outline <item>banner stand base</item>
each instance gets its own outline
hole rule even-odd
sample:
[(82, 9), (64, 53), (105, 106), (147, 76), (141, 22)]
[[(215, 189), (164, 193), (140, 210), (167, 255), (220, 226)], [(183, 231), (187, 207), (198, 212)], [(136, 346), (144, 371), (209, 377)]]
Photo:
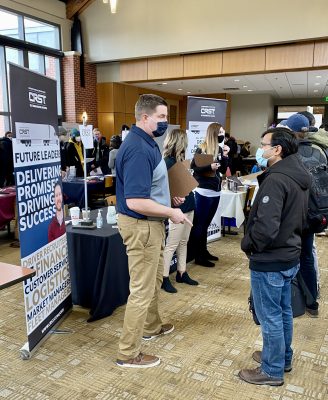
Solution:
[(57, 329), (57, 328), (63, 321), (68, 315), (69, 313), (72, 309), (70, 309), (61, 319), (57, 321), (57, 322), (54, 326), (37, 344), (31, 351), (29, 348), (29, 343), (27, 342), (24, 344), (20, 350), (20, 358), (23, 360), (29, 360), (39, 348), (48, 338), (51, 334), (67, 334), (74, 333), (74, 331), (70, 329)]

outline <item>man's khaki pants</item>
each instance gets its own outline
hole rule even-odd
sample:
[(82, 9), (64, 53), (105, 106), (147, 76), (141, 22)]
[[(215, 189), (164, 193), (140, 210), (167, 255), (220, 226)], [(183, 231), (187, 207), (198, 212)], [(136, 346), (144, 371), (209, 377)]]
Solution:
[(125, 215), (119, 214), (118, 221), (118, 227), (127, 251), (130, 277), (130, 293), (126, 307), (123, 328), (119, 343), (118, 359), (123, 360), (127, 360), (136, 357), (140, 352), (142, 336), (156, 333), (160, 331), (162, 323), (158, 310), (158, 298), (163, 278), (163, 256), (165, 233), (164, 223), (160, 221), (155, 221), (136, 219)]

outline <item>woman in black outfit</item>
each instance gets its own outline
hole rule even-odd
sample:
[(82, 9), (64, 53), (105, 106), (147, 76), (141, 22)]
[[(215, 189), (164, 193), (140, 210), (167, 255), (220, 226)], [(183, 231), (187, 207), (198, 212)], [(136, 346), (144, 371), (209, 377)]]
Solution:
[(220, 200), (221, 182), (220, 173), (225, 173), (228, 165), (228, 146), (224, 146), (224, 150), (218, 145), (224, 141), (224, 137), (225, 132), (221, 124), (213, 123), (208, 126), (205, 140), (196, 151), (196, 154), (209, 154), (213, 156), (213, 162), (205, 166), (197, 166), (194, 158), (191, 163), (191, 167), (194, 171), (194, 178), (198, 181), (199, 185), (195, 190), (195, 208), (194, 225), (192, 229), (191, 239), (188, 245), (188, 249), (193, 253), (194, 257), (188, 254), (188, 261), (195, 257), (195, 263), (207, 267), (214, 267), (215, 264), (210, 261), (218, 261), (218, 257), (210, 254), (207, 249), (207, 230), (216, 212)]

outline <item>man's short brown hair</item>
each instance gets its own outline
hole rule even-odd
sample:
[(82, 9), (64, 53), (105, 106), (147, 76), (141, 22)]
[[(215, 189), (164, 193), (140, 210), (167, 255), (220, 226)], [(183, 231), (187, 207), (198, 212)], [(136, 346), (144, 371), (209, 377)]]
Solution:
[(152, 115), (155, 111), (157, 106), (162, 105), (166, 106), (167, 108), (167, 104), (165, 100), (161, 97), (157, 95), (151, 94), (144, 94), (139, 97), (139, 98), (135, 106), (135, 117), (138, 122), (140, 120), (142, 115), (145, 114)]

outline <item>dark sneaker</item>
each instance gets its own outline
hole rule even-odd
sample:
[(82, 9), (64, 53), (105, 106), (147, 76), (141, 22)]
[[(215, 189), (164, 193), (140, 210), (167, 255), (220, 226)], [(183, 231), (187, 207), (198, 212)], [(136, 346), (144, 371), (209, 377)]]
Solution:
[[(260, 364), (261, 364), (262, 360), (262, 351), (256, 351), (252, 354), (252, 358), (257, 362)], [(284, 372), (291, 372), (292, 370), (292, 365), (285, 365), (284, 370)]]
[(220, 258), (211, 254), (207, 251), (206, 250), (205, 257), (206, 259), (212, 261), (218, 261), (219, 259)]
[(314, 318), (317, 318), (319, 314), (319, 309), (318, 311), (319, 306), (318, 302), (316, 302), (310, 305), (306, 305), (306, 311), (309, 315), (310, 316)]
[(163, 324), (161, 330), (157, 333), (150, 335), (145, 335), (144, 334), (143, 339), (148, 341), (156, 338), (160, 336), (168, 334), (174, 331), (174, 325), (170, 323), (166, 324)]
[(198, 282), (195, 280), (191, 279), (187, 272), (185, 272), (181, 275), (179, 271), (178, 271), (176, 275), (176, 282), (181, 283), (185, 283), (189, 285), (198, 285)]
[(160, 364), (160, 360), (158, 357), (141, 353), (139, 353), (139, 355), (134, 358), (127, 360), (121, 360), (117, 359), (116, 364), (117, 365), (121, 367), (130, 368), (150, 368), (156, 366)]
[(164, 290), (169, 293), (177, 293), (177, 289), (173, 286), (169, 278), (170, 277), (163, 277), (163, 281), (161, 287)]
[(211, 267), (211, 268), (215, 266), (215, 264), (209, 261), (204, 258), (198, 258), (200, 259), (195, 259), (195, 264), (200, 265), (206, 267)]
[(284, 380), (283, 379), (270, 377), (262, 371), (260, 367), (259, 367), (255, 369), (244, 369), (240, 371), (239, 370), (238, 376), (243, 380), (249, 383), (257, 385), (261, 385), (280, 386), (284, 384)]

